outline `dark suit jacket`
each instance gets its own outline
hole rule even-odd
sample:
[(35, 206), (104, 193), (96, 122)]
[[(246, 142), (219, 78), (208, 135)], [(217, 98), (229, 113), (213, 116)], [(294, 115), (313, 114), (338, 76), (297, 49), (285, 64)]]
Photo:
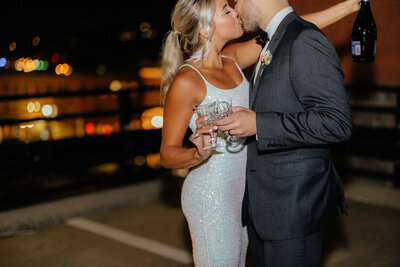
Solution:
[(347, 210), (343, 192), (343, 186), (333, 165), (326, 145), (347, 140), (352, 134), (351, 112), (339, 58), (333, 46), (323, 33), (314, 25), (303, 20), (293, 11), (281, 22), (268, 47), (273, 56), (269, 66), (261, 66), (264, 70), (253, 87), (254, 72), (250, 84), (250, 108), (257, 113), (257, 140), (249, 141), (246, 180), (246, 190), (243, 205), (243, 225), (247, 224), (251, 218), (257, 232), (263, 240), (275, 240), (299, 238), (325, 229), (330, 218), (338, 213), (338, 205), (346, 215)]

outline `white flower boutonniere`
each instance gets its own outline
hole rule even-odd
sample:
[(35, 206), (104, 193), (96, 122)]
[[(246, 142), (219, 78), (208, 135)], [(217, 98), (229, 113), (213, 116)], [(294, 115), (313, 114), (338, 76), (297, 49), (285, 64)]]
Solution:
[(261, 54), (260, 60), (262, 65), (266, 66), (270, 64), (272, 60), (272, 56), (271, 52), (267, 49), (266, 51)]

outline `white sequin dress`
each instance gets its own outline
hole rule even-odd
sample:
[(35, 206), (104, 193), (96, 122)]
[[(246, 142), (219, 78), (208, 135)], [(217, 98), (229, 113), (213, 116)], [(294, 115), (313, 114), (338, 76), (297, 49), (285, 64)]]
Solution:
[[(237, 153), (230, 153), (225, 148), (224, 133), (218, 135), (218, 142), (222, 147), (207, 160), (190, 171), (183, 184), (181, 200), (184, 214), (188, 222), (192, 241), (194, 262), (196, 267), (212, 267), (221, 266), (230, 267), (245, 266), (245, 261), (248, 242), (246, 227), (242, 227), (241, 218), (241, 209), (243, 196), (245, 188), (245, 178), (247, 151), (246, 145)], [(190, 65), (184, 64), (197, 71), (204, 80), (207, 87), (207, 96), (217, 97), (223, 95), (231, 96), (233, 106), (240, 106), (248, 108), (249, 98), (249, 83), (237, 64), (236, 65), (242, 74), (243, 80), (238, 87), (231, 89), (218, 89), (207, 81), (197, 69)], [(194, 114), (191, 119), (189, 126), (193, 132), (197, 129), (195, 123), (198, 115)]]

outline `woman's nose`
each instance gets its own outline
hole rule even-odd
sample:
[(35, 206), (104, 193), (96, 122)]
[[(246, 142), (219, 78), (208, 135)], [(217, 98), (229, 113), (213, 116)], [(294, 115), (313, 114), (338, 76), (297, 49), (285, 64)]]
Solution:
[(232, 15), (233, 16), (237, 18), (239, 17), (239, 14), (236, 9), (232, 9), (231, 11)]

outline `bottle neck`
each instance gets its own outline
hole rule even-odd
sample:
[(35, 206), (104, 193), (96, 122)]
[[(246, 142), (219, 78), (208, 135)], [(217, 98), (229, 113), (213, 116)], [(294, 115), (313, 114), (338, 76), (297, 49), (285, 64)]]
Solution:
[(370, 0), (362, 0), (361, 3), (361, 10), (359, 11), (366, 9), (370, 9)]
[(361, 7), (370, 6), (370, 0), (362, 0), (361, 3)]

